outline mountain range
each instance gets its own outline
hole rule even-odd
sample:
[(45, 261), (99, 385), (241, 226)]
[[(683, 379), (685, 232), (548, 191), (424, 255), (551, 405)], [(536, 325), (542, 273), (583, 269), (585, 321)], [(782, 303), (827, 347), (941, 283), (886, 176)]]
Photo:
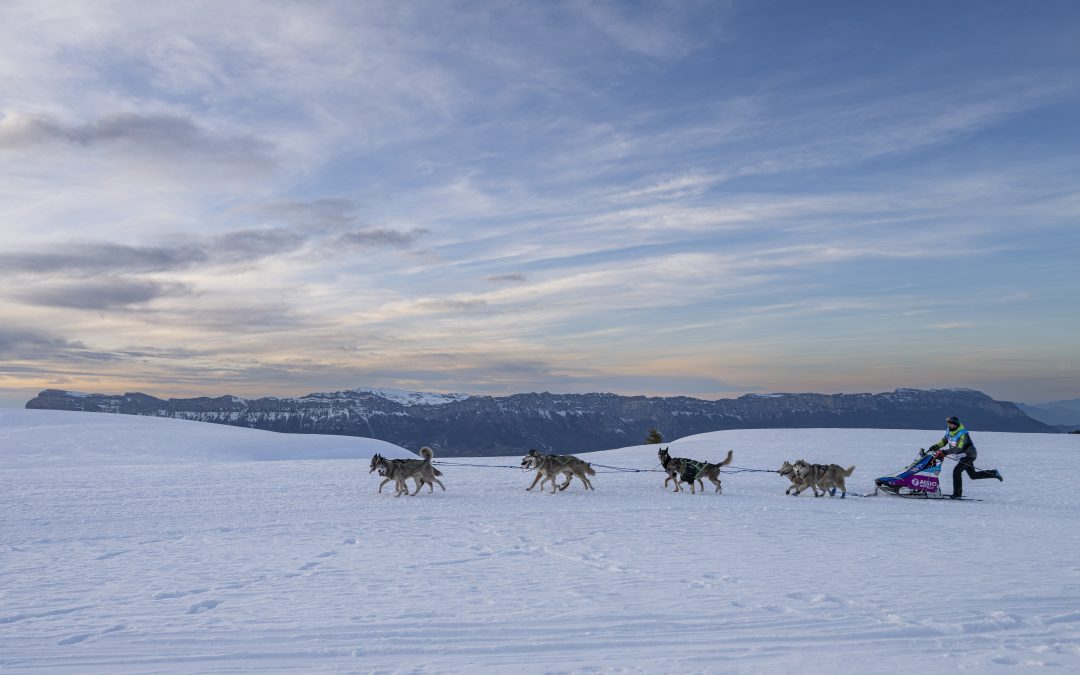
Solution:
[(291, 433), (344, 435), (374, 438), (415, 450), (426, 444), (442, 456), (516, 455), (531, 448), (559, 452), (583, 452), (641, 444), (654, 427), (668, 440), (717, 430), (763, 428), (865, 428), (944, 429), (944, 417), (957, 414), (971, 430), (1056, 433), (1055, 428), (1031, 418), (1012, 402), (998, 401), (981, 392), (965, 389), (924, 390), (900, 389), (885, 393), (828, 394), (806, 393), (749, 394), (733, 399), (705, 400), (687, 397), (626, 396), (607, 393), (568, 394), (526, 393), (498, 397), (457, 394), (434, 394), (385, 389), (359, 389), (286, 398), (270, 397), (250, 399), (233, 396), (161, 399), (138, 392), (120, 395), (92, 394), (51, 389), (44, 390), (26, 404), (26, 408), (70, 410), (168, 417)]
[(1052, 426), (1062, 431), (1073, 431), (1080, 430), (1080, 399), (1071, 399), (1044, 403), (1032, 404), (1017, 403), (1018, 407), (1031, 417), (1039, 421)]

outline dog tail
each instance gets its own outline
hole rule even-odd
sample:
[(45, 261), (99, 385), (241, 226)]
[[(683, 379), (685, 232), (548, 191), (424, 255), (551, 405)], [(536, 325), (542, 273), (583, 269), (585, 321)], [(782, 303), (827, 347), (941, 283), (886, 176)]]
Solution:
[(733, 450), (729, 450), (728, 454), (724, 460), (717, 465), (721, 467), (730, 464), (733, 458)]
[(425, 446), (421, 448), (420, 453), (426, 460), (430, 460), (433, 458), (434, 454), (430, 447)]
[(845, 477), (847, 477), (851, 476), (855, 469), (854, 465), (850, 466), (850, 467), (843, 471)]
[(584, 467), (583, 471), (588, 475), (596, 475), (596, 473), (594, 469), (592, 469), (591, 465), (587, 463), (584, 463)]

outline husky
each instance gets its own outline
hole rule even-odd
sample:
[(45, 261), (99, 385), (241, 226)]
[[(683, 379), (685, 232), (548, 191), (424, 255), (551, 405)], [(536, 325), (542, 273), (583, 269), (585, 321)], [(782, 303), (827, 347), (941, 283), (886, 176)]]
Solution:
[(791, 494), (791, 490), (796, 489), (804, 489), (803, 484), (796, 471), (795, 466), (788, 461), (786, 459), (777, 473), (789, 479), (791, 484), (784, 493), (787, 494)]
[(412, 479), (416, 481), (416, 487), (411, 496), (415, 496), (425, 483), (429, 485), (429, 489), (432, 493), (434, 484), (438, 484), (445, 492), (445, 485), (436, 477), (443, 474), (431, 464), (433, 452), (430, 448), (425, 446), (419, 451), (423, 459), (388, 459), (377, 455), (372, 458), (370, 473), (377, 470), (384, 480), (379, 487), (379, 492), (387, 482), (394, 480), (396, 488), (395, 497), (408, 493), (407, 480)]
[(674, 481), (675, 487), (674, 492), (680, 492), (680, 482), (686, 482), (690, 484), (692, 494), (696, 494), (695, 483), (704, 491), (702, 477), (708, 478), (715, 485), (715, 492), (721, 492), (721, 481), (719, 477), (720, 468), (731, 463), (734, 454), (730, 449), (725, 459), (718, 463), (703, 462), (684, 458), (670, 457), (669, 448), (659, 448), (658, 457), (663, 468), (668, 474), (664, 484), (665, 489), (670, 481)]
[[(539, 483), (542, 492), (546, 483), (549, 479), (552, 484), (552, 493), (566, 489), (575, 475), (580, 479), (587, 491), (594, 489), (587, 476), (596, 474), (588, 463), (572, 455), (546, 455), (532, 448), (523, 458), (521, 464), (523, 468), (537, 470), (533, 483), (525, 490), (530, 491)], [(560, 474), (566, 474), (566, 481), (561, 485), (557, 485), (557, 478)]]
[[(423, 460), (407, 459), (389, 459), (384, 457), (379, 454), (375, 454), (371, 459), (369, 470), (369, 474), (378, 471), (379, 475), (384, 477), (378, 488), (378, 492), (381, 493), (381, 488), (394, 479), (389, 476), (395, 471), (394, 466), (403, 463), (418, 463)], [(415, 477), (418, 488), (427, 482), (421, 477)], [(442, 473), (435, 468), (435, 475), (442, 475)], [(429, 485), (433, 493), (433, 485), (429, 484)]]
[(658, 448), (658, 458), (661, 466), (667, 475), (663, 486), (667, 488), (669, 482), (674, 481), (675, 485), (675, 492), (680, 491), (678, 465), (679, 458), (674, 458), (669, 455), (669, 448)]
[[(797, 496), (808, 486), (812, 488), (815, 498), (827, 493), (833, 497), (838, 488), (841, 492), (842, 499), (846, 494), (846, 489), (844, 478), (851, 476), (856, 466), (851, 466), (845, 469), (835, 464), (824, 465), (820, 464), (811, 464), (799, 459), (794, 465), (795, 473), (802, 484), (793, 495)], [(818, 489), (822, 491), (819, 495)]]

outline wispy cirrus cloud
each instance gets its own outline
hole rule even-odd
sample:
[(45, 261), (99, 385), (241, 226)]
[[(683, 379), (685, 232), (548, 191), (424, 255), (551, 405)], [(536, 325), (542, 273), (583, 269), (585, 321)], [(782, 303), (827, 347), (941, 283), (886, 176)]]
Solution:
[(58, 250), (17, 252), (0, 254), (0, 274), (9, 275), (15, 273), (42, 275), (62, 274), (73, 276), (92, 276), (105, 273), (145, 273), (181, 269), (207, 262), (211, 256), (201, 247), (189, 245), (174, 247), (152, 246), (134, 246), (112, 243), (87, 243), (83, 244), (69, 244)]
[(519, 273), (507, 273), (503, 274), (489, 275), (484, 278), (485, 280), (494, 283), (512, 283), (525, 282), (527, 279), (526, 275)]
[(110, 149), (128, 154), (157, 157), (162, 161), (176, 161), (180, 158), (196, 159), (207, 163), (245, 166), (255, 169), (270, 169), (274, 164), (272, 144), (256, 138), (213, 133), (186, 117), (173, 114), (116, 113), (85, 123), (66, 123), (50, 116), (8, 113), (0, 118), (0, 151), (40, 152), (42, 148), (56, 144), (73, 147)]
[(343, 234), (336, 240), (338, 244), (343, 246), (370, 247), (387, 246), (400, 247), (408, 247), (425, 235), (431, 232), (423, 228), (414, 228), (407, 231), (392, 230), (381, 228), (350, 232)]
[(170, 296), (174, 297), (189, 294), (192, 290), (183, 284), (161, 283), (148, 280), (116, 278), (74, 283), (49, 283), (14, 292), (11, 296), (18, 301), (28, 304), (52, 307), (91, 310), (108, 310), (141, 306), (155, 299)]
[(357, 229), (326, 237), (323, 232), (288, 228), (273, 227), (261, 229), (237, 230), (209, 237), (173, 237), (174, 241), (167, 245), (138, 246), (108, 242), (71, 242), (54, 246), (49, 250), (0, 253), (0, 276), (16, 274), (88, 277), (103, 274), (140, 274), (183, 270), (195, 267), (257, 262), (266, 258), (294, 253), (311, 244), (325, 247), (329, 255), (343, 247), (353, 248), (408, 247), (426, 234), (424, 230), (397, 231), (384, 228)]

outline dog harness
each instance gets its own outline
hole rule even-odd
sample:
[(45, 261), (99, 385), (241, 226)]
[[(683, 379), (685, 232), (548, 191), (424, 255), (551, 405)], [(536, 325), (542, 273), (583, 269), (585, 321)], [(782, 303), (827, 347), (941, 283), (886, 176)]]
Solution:
[(691, 482), (695, 480), (697, 476), (707, 465), (707, 463), (694, 460), (685, 460), (686, 469), (682, 475), (682, 480), (686, 482)]

